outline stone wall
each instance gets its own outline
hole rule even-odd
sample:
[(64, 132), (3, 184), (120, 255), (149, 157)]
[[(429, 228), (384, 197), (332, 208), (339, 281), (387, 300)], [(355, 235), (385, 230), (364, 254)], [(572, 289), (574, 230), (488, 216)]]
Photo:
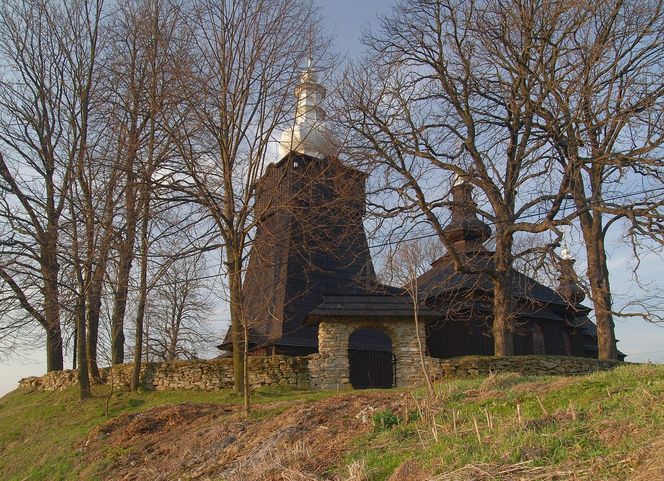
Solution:
[[(333, 349), (305, 357), (268, 356), (249, 358), (250, 382), (252, 388), (275, 385), (297, 388), (350, 389), (347, 349), (348, 335), (346, 341)], [(488, 375), (492, 372), (516, 372), (526, 375), (574, 375), (611, 369), (623, 363), (616, 361), (601, 361), (594, 359), (559, 356), (521, 356), (511, 357), (468, 356), (459, 358), (443, 359), (425, 358), (434, 379), (458, 378)], [(212, 391), (233, 387), (232, 359), (226, 358), (206, 361), (179, 361), (167, 363), (155, 363), (144, 366), (141, 373), (142, 384), (145, 388), (154, 390), (197, 389)], [(391, 334), (397, 359), (397, 381), (399, 386), (413, 386), (423, 384), (423, 378), (416, 347), (411, 341), (414, 336), (407, 336), (398, 328)], [(20, 380), (20, 387), (51, 391), (76, 385), (78, 372), (74, 370), (52, 372), (40, 377), (31, 377)], [(132, 365), (126, 364), (113, 368), (113, 381), (116, 386), (129, 386)], [(328, 324), (333, 329), (323, 328), (324, 336), (338, 334), (343, 324)], [(101, 369), (102, 380), (108, 381), (108, 369)]]
[[(212, 391), (233, 387), (233, 375), (232, 358), (219, 359), (198, 361), (182, 361), (154, 363), (143, 366), (141, 373), (141, 381), (144, 388), (153, 390), (196, 389)], [(249, 357), (249, 381), (252, 388), (270, 385), (278, 385), (296, 388), (310, 388), (310, 379), (307, 358), (299, 357), (272, 356), (268, 357)], [(66, 371), (50, 372), (43, 376), (22, 379), (19, 383), (21, 387), (50, 391), (65, 388), (76, 384), (78, 373), (75, 369)], [(132, 365), (124, 364), (114, 368), (112, 372), (114, 386), (128, 387), (131, 377)], [(109, 370), (103, 367), (100, 371), (102, 381), (109, 382)]]
[(617, 361), (601, 361), (596, 359), (562, 356), (527, 355), (529, 356), (500, 357), (488, 356), (468, 356), (446, 359), (429, 359), (433, 375), (436, 379), (484, 376), (494, 372), (514, 372), (526, 375), (575, 375), (611, 369), (624, 363)]

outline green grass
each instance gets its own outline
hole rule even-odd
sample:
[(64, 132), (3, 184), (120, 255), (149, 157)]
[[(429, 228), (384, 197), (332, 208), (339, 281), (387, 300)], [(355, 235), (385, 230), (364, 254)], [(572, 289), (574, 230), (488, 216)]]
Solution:
[[(0, 398), (0, 481), (64, 481), (78, 479), (75, 466), (78, 453), (75, 446), (96, 426), (117, 415), (146, 410), (156, 406), (186, 402), (200, 403), (239, 404), (243, 400), (228, 390), (216, 392), (192, 391), (115, 391), (109, 403), (109, 417), (105, 417), (106, 387), (93, 387), (93, 399), (79, 403), (77, 388), (54, 392), (29, 392), (19, 389)], [(258, 417), (275, 414), (287, 408), (289, 402), (320, 399), (332, 394), (316, 391), (298, 391), (281, 388), (258, 389), (254, 394), (255, 411), (252, 416)], [(100, 463), (112, 464), (113, 458), (123, 454), (110, 452)], [(262, 409), (260, 404), (284, 401), (284, 405)]]
[[(449, 472), (468, 464), (510, 465), (529, 461), (529, 466), (565, 467), (593, 470), (589, 479), (625, 479), (630, 465), (625, 460), (664, 434), (664, 366), (626, 365), (607, 372), (577, 377), (531, 377), (508, 373), (486, 378), (447, 381), (436, 384), (436, 397), (429, 399), (424, 389), (402, 392), (408, 403), (398, 412), (391, 413), (380, 407), (375, 417), (383, 423), (368, 434), (340, 433), (351, 438), (348, 455), (333, 471), (343, 476), (349, 463), (358, 462), (365, 465), (371, 481), (386, 480), (405, 460), (412, 460), (431, 473)], [(105, 388), (95, 387), (93, 400), (78, 402), (76, 388), (52, 393), (17, 390), (0, 399), (0, 481), (66, 481), (79, 479), (78, 447), (93, 428), (115, 416), (145, 410), (156, 406), (186, 402), (201, 403), (241, 403), (241, 398), (228, 391), (115, 392), (109, 403), (109, 418), (105, 416)], [(253, 398), (255, 408), (251, 419), (272, 418), (303, 400), (313, 401), (333, 396), (334, 392), (306, 391), (273, 388), (256, 391)], [(108, 448), (89, 472), (102, 472), (127, 454), (125, 448)], [(432, 431), (432, 416), (436, 424), (437, 440)]]
[[(437, 441), (432, 431), (433, 424), (424, 417), (416, 421), (403, 419), (398, 427), (390, 431), (374, 432), (357, 440), (345, 462), (364, 461), (371, 481), (387, 479), (397, 466), (407, 459), (414, 460), (431, 472), (448, 472), (469, 464), (483, 464), (506, 465), (527, 462), (532, 466), (562, 467), (567, 466), (592, 467), (595, 479), (622, 479), (627, 467), (623, 461), (636, 449), (645, 446), (656, 437), (664, 435), (664, 366), (622, 366), (614, 370), (576, 378), (531, 377), (508, 373), (485, 379), (463, 380), (436, 384), (436, 398), (422, 412), (432, 414), (436, 423)], [(422, 389), (413, 394), (422, 403), (427, 395)]]

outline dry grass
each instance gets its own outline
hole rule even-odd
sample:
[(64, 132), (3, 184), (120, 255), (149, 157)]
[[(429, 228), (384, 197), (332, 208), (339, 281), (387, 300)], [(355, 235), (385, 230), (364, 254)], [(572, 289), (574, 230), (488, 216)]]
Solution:
[(479, 389), (483, 391), (497, 391), (504, 390), (525, 382), (528, 378), (519, 373), (514, 372), (494, 373), (489, 374), (480, 385)]
[(223, 479), (233, 480), (278, 481), (320, 481), (320, 477), (314, 473), (308, 472), (303, 466), (311, 456), (311, 451), (303, 440), (290, 445), (280, 445), (278, 441), (280, 435), (272, 437), (233, 467), (233, 469), (223, 474)]
[[(282, 436), (278, 435), (273, 437), (245, 458), (231, 470), (223, 473), (222, 479), (230, 481), (242, 481), (246, 480), (259, 481), (321, 481), (327, 478), (313, 472), (307, 467), (308, 461), (313, 456), (308, 443), (304, 441), (299, 441), (291, 445), (285, 445), (277, 440)], [(336, 477), (336, 481), (369, 481), (369, 473), (363, 460), (357, 460), (346, 466), (347, 472), (343, 475)]]
[(511, 465), (501, 465), (483, 464), (467, 465), (461, 468), (430, 479), (428, 481), (536, 481), (556, 481), (589, 480), (589, 471), (578, 467), (566, 469), (546, 467), (538, 467), (532, 466), (530, 461)]
[(369, 475), (364, 460), (356, 460), (349, 464), (347, 467), (348, 472), (346, 477), (343, 478), (343, 481), (369, 481)]
[(651, 443), (637, 451), (635, 454), (641, 461), (630, 478), (630, 481), (655, 481), (664, 480), (664, 435), (661, 435)]

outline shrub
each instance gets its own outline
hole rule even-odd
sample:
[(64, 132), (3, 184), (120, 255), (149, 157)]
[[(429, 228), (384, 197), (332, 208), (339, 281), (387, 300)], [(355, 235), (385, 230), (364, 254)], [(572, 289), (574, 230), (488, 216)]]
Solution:
[(420, 418), (420, 414), (418, 410), (410, 410), (409, 412), (408, 410), (407, 420), (409, 423), (412, 422), (418, 421)]
[(375, 431), (385, 431), (391, 429), (399, 424), (399, 420), (397, 416), (393, 413), (389, 411), (381, 411), (375, 413), (372, 417), (372, 421)]

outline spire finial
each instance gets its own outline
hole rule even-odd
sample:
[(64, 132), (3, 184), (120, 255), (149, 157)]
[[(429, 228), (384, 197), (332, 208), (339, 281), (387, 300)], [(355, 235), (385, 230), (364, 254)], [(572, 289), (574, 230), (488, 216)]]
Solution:
[(562, 234), (562, 241), (561, 258), (564, 260), (574, 260), (574, 257), (573, 257), (570, 249), (569, 248), (564, 232)]
[(455, 173), (457, 172), (453, 173), (452, 178), (453, 186), (456, 186), (461, 185), (465, 182), (463, 178), (457, 173)]
[(561, 253), (561, 259), (558, 264), (560, 274), (559, 277), (559, 285), (557, 290), (558, 294), (570, 304), (575, 306), (581, 303), (585, 297), (585, 292), (579, 284), (578, 282), (578, 278), (574, 269), (574, 265), (575, 261), (566, 247)]
[(445, 235), (449, 241), (455, 244), (455, 247), (458, 252), (485, 252), (483, 244), (491, 236), (491, 230), (489, 226), (480, 220), (477, 216), (477, 206), (473, 199), (472, 194), (473, 186), (462, 177), (455, 173), (453, 177), (452, 198), (452, 202), (450, 206), (451, 212), (451, 220), (443, 230)]
[(337, 149), (337, 142), (335, 136), (325, 125), (325, 112), (322, 103), (326, 95), (326, 89), (318, 82), (312, 56), (309, 55), (306, 68), (301, 74), (299, 83), (294, 90), (297, 101), (295, 120), (293, 127), (283, 132), (280, 144), (280, 153), (282, 157), (292, 151), (302, 153), (316, 157), (323, 157), (327, 155), (333, 155)]

